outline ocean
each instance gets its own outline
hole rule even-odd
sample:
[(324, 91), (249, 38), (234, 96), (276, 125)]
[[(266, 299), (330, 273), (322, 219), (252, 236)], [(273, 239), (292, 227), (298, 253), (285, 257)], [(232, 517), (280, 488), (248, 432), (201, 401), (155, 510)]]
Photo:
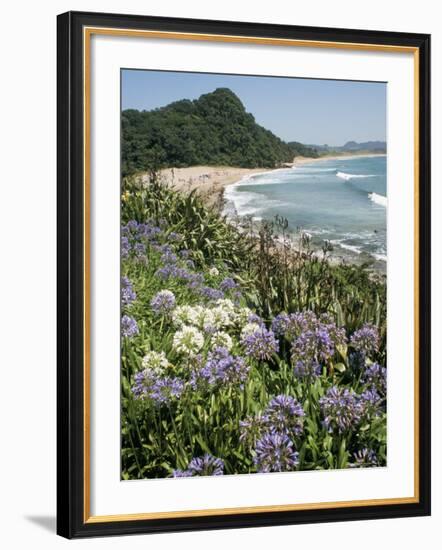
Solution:
[(387, 196), (386, 189), (386, 155), (347, 158), (328, 160), (322, 160), (290, 168), (274, 170), (269, 172), (253, 174), (226, 188), (224, 195), (225, 199), (225, 215), (230, 216), (250, 216), (256, 220), (272, 220), (277, 215), (286, 218), (294, 237), (301, 231), (307, 232), (311, 237), (312, 247), (320, 249), (325, 239), (333, 245), (333, 255), (348, 261), (360, 263), (371, 260), (379, 270), (385, 271), (387, 258), (386, 235)]

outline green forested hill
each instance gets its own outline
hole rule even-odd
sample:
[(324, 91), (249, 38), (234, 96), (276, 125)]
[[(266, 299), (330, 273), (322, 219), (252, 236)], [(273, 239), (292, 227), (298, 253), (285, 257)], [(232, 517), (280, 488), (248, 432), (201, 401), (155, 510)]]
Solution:
[(229, 165), (241, 167), (273, 167), (292, 160), (295, 155), (312, 156), (317, 152), (296, 142), (286, 143), (269, 131), (256, 123), (252, 114), (246, 112), (241, 100), (228, 88), (219, 88), (212, 92), (204, 95), (196, 100), (181, 100), (151, 111), (125, 110), (122, 114), (122, 170), (123, 176), (155, 166), (181, 167), (201, 164), (216, 165)]

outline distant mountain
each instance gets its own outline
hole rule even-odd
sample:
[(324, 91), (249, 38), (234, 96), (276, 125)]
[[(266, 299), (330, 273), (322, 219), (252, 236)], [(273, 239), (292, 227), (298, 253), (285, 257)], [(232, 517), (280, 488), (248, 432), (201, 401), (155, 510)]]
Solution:
[(342, 146), (342, 150), (347, 151), (362, 151), (360, 150), (369, 151), (386, 151), (386, 142), (382, 141), (374, 141), (360, 142), (360, 143), (353, 141), (349, 141)]
[(370, 141), (364, 142), (348, 141), (342, 146), (331, 146), (326, 144), (322, 145), (309, 145), (308, 147), (315, 148), (319, 153), (326, 154), (324, 153), (342, 152), (340, 153), (349, 152), (365, 152), (382, 153), (386, 153), (387, 145), (385, 141)]
[(291, 161), (295, 155), (316, 153), (297, 142), (286, 143), (268, 130), (256, 123), (252, 114), (247, 113), (241, 101), (229, 88), (219, 88), (212, 92), (205, 94), (193, 101), (184, 99), (151, 111), (126, 110), (122, 111), (122, 170), (123, 176), (139, 171), (145, 171), (153, 166), (182, 167), (196, 165), (229, 165), (241, 167), (275, 167)]

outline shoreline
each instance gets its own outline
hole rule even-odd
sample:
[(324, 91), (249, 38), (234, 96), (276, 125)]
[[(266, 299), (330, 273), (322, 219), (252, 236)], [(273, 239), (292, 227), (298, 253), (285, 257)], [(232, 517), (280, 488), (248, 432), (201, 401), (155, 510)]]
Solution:
[[(365, 154), (343, 155), (325, 155), (318, 158), (304, 157), (296, 157), (293, 162), (277, 168), (244, 168), (228, 166), (195, 166), (180, 168), (167, 168), (160, 171), (161, 178), (164, 183), (173, 187), (176, 191), (186, 194), (196, 191), (208, 208), (215, 208), (223, 213), (226, 204), (226, 190), (237, 185), (250, 176), (284, 170), (294, 169), (298, 166), (336, 160), (344, 160), (368, 157), (379, 157), (386, 156), (385, 154), (367, 153)], [(386, 266), (385, 262), (370, 255), (362, 254), (352, 254), (336, 244), (333, 252), (329, 255), (327, 260), (332, 263), (348, 262), (354, 264), (359, 264), (369, 259), (375, 263), (374, 271), (385, 273)], [(147, 182), (147, 175), (143, 174), (141, 179)], [(228, 216), (235, 225), (234, 216)], [(315, 255), (320, 253), (320, 247), (315, 251)], [(296, 238), (292, 245), (297, 248)]]
[[(240, 182), (244, 178), (252, 175), (293, 168), (297, 166), (331, 160), (346, 160), (355, 158), (385, 156), (385, 154), (368, 154), (330, 155), (325, 155), (317, 158), (305, 157), (295, 157), (293, 163), (287, 163), (283, 166), (271, 168), (260, 167), (258, 168), (245, 168), (229, 166), (193, 166), (181, 168), (166, 168), (159, 171), (164, 182), (180, 192), (189, 193), (193, 191), (197, 191), (208, 207), (218, 207), (222, 209), (224, 198), (224, 192), (227, 187)], [(145, 173), (142, 177), (143, 182), (147, 180)]]
[(385, 153), (357, 153), (355, 154), (329, 155), (325, 155), (320, 157), (315, 158), (311, 157), (295, 157), (294, 161), (291, 166), (293, 166), (331, 160), (349, 160), (359, 158), (364, 158), (383, 157), (388, 155)]
[(160, 174), (163, 181), (178, 191), (187, 194), (195, 191), (202, 199), (208, 207), (216, 207), (221, 210), (223, 206), (224, 196), (224, 191), (228, 186), (236, 183), (246, 176), (270, 171), (275, 169), (255, 168), (244, 168), (228, 166), (192, 166), (181, 168), (168, 168), (160, 170)]

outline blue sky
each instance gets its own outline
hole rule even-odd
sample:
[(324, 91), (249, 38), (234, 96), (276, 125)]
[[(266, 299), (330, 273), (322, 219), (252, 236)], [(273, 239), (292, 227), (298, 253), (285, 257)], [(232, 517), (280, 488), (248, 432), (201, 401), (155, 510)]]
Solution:
[(131, 108), (149, 110), (163, 106), (180, 99), (194, 99), (219, 87), (228, 87), (241, 99), (247, 111), (253, 114), (257, 122), (267, 128), (286, 141), (293, 140), (311, 144), (341, 145), (350, 140), (360, 141), (386, 140), (386, 84), (382, 83), (246, 76), (135, 70), (122, 70), (122, 109)]

